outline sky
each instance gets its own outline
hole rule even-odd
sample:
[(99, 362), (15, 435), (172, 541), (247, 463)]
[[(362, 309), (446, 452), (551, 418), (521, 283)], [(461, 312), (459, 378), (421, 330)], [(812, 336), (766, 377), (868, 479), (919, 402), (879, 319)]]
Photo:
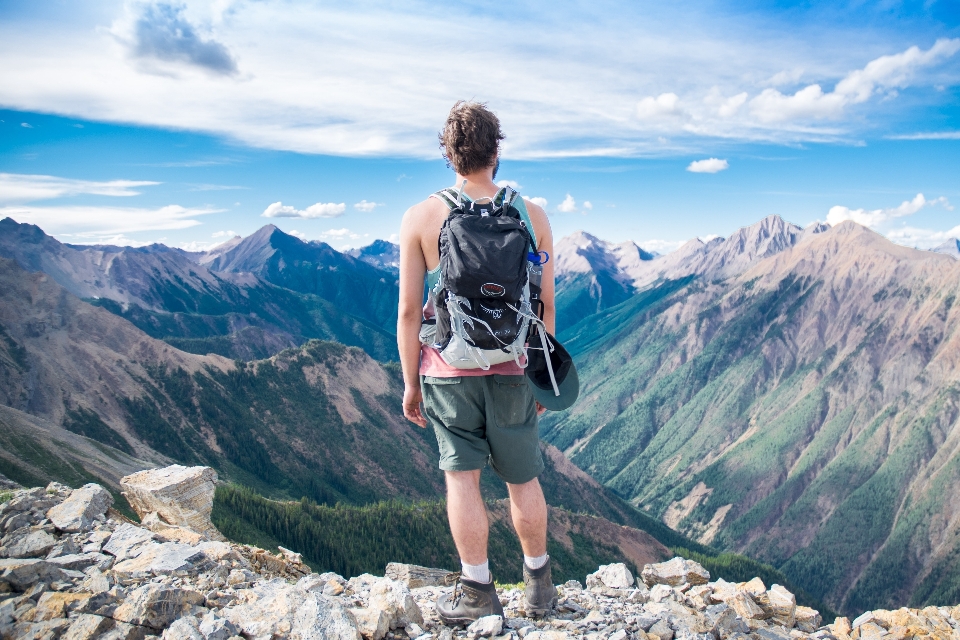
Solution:
[(64, 242), (141, 245), (157, 242), (199, 251), (267, 224), (341, 249), (366, 245), (378, 238), (395, 240), (404, 210), (454, 180), (437, 147), (437, 133), (456, 99), (481, 100), (500, 116), (505, 135), (498, 178), (545, 207), (557, 238), (581, 229), (614, 243), (629, 240), (663, 254), (694, 237), (726, 236), (773, 213), (799, 225), (854, 220), (901, 244), (929, 249), (960, 233), (960, 3), (954, 0), (758, 2), (517, 2), (505, 7), (491, 2), (301, 2), (294, 0), (210, 0), (181, 2), (142, 0), (0, 0), (0, 216), (35, 224)]

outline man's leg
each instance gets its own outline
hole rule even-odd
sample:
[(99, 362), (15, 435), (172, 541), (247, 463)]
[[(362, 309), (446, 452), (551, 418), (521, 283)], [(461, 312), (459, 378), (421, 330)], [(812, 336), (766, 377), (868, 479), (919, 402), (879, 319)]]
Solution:
[(507, 483), (510, 496), (512, 521), (520, 539), (524, 555), (523, 571), (525, 588), (525, 612), (531, 616), (542, 616), (552, 610), (555, 605), (558, 595), (553, 583), (546, 545), (547, 539), (547, 510), (545, 500), (537, 478), (518, 485)]
[(446, 471), (448, 519), (453, 537), (462, 562), (471, 565), (479, 565), (487, 562), (488, 523), (487, 512), (479, 489), (480, 470), (472, 471)]
[(520, 540), (524, 555), (533, 558), (544, 556), (547, 552), (546, 546), (547, 536), (547, 510), (544, 496), (538, 480), (535, 478), (523, 484), (507, 484), (510, 498), (512, 520)]
[(448, 517), (453, 537), (461, 559), (462, 571), (459, 593), (455, 590), (440, 597), (437, 602), (437, 613), (446, 624), (467, 624), (481, 617), (489, 615), (505, 615), (489, 571), (487, 559), (488, 519), (479, 488), (480, 470), (470, 471), (446, 471)]

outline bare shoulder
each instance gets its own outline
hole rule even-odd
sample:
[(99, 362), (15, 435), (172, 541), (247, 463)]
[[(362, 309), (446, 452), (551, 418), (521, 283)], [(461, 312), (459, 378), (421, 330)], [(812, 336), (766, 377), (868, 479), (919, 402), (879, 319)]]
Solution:
[(415, 229), (422, 229), (431, 227), (433, 222), (440, 218), (446, 217), (447, 211), (447, 207), (439, 200), (435, 198), (429, 197), (428, 198), (410, 207), (404, 214), (402, 221), (402, 225)]

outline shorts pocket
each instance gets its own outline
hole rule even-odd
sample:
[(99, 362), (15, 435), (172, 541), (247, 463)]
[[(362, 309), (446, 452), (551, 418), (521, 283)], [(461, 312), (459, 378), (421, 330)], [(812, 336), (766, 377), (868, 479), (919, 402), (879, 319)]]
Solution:
[(495, 395), (493, 404), (496, 421), (498, 426), (505, 428), (535, 424), (536, 412), (533, 395), (527, 384), (525, 375), (494, 375), (494, 383)]
[(423, 395), (424, 409), (427, 414), (431, 415), (445, 425), (450, 426), (455, 422), (461, 410), (461, 397), (462, 392), (459, 387), (452, 385), (460, 385), (462, 381), (461, 377), (441, 377), (423, 376), (421, 388)]

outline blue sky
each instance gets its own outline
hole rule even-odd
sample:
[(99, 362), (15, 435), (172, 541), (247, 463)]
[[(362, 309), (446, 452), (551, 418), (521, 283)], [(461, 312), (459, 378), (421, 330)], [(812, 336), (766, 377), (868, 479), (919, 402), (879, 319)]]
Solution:
[(453, 180), (436, 147), (436, 134), (450, 105), (459, 98), (483, 100), (499, 114), (506, 134), (500, 178), (514, 182), (527, 197), (544, 199), (558, 237), (582, 229), (611, 241), (634, 240), (661, 253), (694, 236), (726, 235), (771, 213), (803, 225), (818, 220), (854, 219), (905, 245), (931, 247), (960, 232), (960, 7), (944, 0), (920, 2), (689, 3), (527, 2), (505, 9), (495, 3), (305, 3), (286, 0), (129, 1), (91, 2), (3, 0), (0, 14), (0, 215), (37, 224), (63, 241), (137, 244), (155, 242), (200, 249), (269, 223), (340, 248), (395, 236), (404, 209)]

